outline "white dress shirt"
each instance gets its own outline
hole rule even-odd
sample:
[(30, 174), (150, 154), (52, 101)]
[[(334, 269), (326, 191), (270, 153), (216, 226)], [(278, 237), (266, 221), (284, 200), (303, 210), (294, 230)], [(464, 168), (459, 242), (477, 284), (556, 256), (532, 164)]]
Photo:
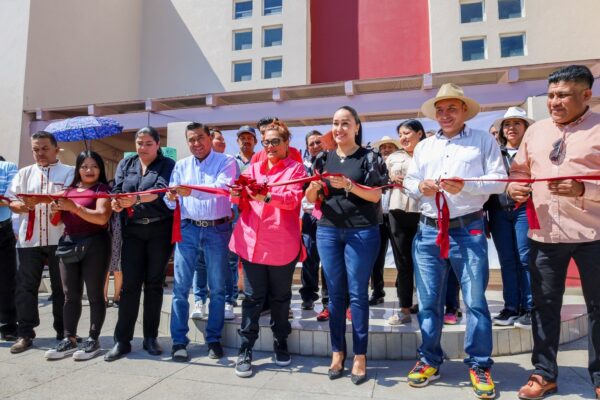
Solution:
[[(437, 209), (434, 196), (426, 197), (419, 191), (419, 183), (426, 179), (436, 180), (450, 177), (492, 179), (505, 179), (507, 175), (503, 163), (499, 147), (493, 136), (486, 132), (470, 128), (466, 125), (461, 133), (449, 139), (440, 131), (435, 135), (420, 142), (416, 147), (406, 176), (403, 183), (406, 193), (412, 198), (420, 200), (420, 212), (426, 216), (437, 219)], [(481, 210), (483, 205), (488, 200), (489, 195), (503, 192), (506, 186), (505, 182), (465, 182), (463, 189), (457, 194), (453, 195), (445, 192), (451, 219)]]
[[(20, 169), (14, 177), (8, 190), (5, 195), (13, 200), (17, 200), (16, 194), (21, 193), (39, 194), (59, 192), (72, 183), (74, 175), (74, 166), (63, 165), (59, 160), (57, 163), (44, 167), (35, 164)], [(28, 213), (19, 214), (19, 231), (17, 247), (23, 248), (58, 245), (58, 239), (62, 236), (64, 229), (62, 222), (55, 226), (50, 223), (50, 204), (38, 204), (35, 208), (35, 220), (32, 238), (28, 241), (25, 239), (28, 222)]]

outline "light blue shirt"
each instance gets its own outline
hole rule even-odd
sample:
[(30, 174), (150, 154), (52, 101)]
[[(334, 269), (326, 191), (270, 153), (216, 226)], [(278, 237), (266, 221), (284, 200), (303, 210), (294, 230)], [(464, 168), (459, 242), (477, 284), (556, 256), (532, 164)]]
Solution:
[[(13, 178), (18, 171), (17, 165), (11, 162), (4, 161), (0, 161), (0, 195), (4, 196)], [(11, 218), (11, 212), (8, 206), (0, 206), (0, 222), (5, 221)]]
[[(431, 218), (437, 218), (437, 209), (434, 196), (424, 197), (419, 190), (419, 183), (426, 179), (434, 179), (456, 177), (464, 178), (503, 179), (507, 177), (499, 147), (493, 136), (486, 132), (465, 127), (461, 133), (449, 139), (440, 132), (422, 141), (416, 146), (413, 157), (403, 184), (406, 193), (411, 197), (420, 201), (420, 212)], [(503, 193), (506, 182), (465, 182), (463, 189), (454, 195), (445, 192), (451, 219), (481, 210), (483, 205), (491, 194)]]
[[(184, 185), (192, 185), (228, 189), (228, 185), (232, 184), (236, 175), (236, 163), (234, 158), (211, 150), (208, 156), (202, 161), (192, 155), (177, 162), (171, 176), (169, 186)], [(231, 216), (231, 204), (228, 196), (215, 195), (193, 190), (191, 195), (186, 197), (179, 196), (182, 219), (203, 220), (214, 220)], [(165, 202), (169, 208), (174, 209), (176, 204), (164, 198)]]

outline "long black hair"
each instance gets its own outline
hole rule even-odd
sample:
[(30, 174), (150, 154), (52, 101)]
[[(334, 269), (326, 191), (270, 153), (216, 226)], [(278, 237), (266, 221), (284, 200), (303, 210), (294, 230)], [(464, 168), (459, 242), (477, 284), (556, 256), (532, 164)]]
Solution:
[(78, 156), (76, 160), (74, 177), (70, 187), (77, 187), (81, 182), (81, 174), (80, 169), (85, 159), (90, 158), (94, 160), (97, 164), (99, 168), (99, 172), (98, 183), (109, 185), (106, 177), (105, 166), (104, 162), (101, 156), (97, 153), (93, 151), (87, 150), (81, 152)]
[(358, 114), (356, 110), (350, 106), (345, 105), (341, 107), (336, 111), (343, 109), (351, 113), (355, 121), (359, 126), (358, 134), (355, 137), (355, 143), (359, 145), (360, 147), (362, 144), (362, 123)]
[[(142, 128), (136, 132), (135, 137), (136, 139), (141, 136), (143, 135), (147, 135), (151, 136), (154, 141), (158, 144), (160, 144), (160, 135), (157, 130), (153, 127), (149, 126)], [(162, 151), (163, 150), (159, 147), (157, 151), (157, 154), (161, 156), (163, 155)]]

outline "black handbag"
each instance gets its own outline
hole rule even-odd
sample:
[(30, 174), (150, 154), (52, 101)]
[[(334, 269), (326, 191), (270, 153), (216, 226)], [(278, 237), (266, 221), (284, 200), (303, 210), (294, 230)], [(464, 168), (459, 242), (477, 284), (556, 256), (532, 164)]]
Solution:
[(88, 248), (91, 241), (91, 237), (83, 237), (77, 238), (66, 235), (60, 238), (58, 244), (55, 255), (61, 259), (65, 264), (70, 263), (76, 263), (82, 261), (86, 254)]

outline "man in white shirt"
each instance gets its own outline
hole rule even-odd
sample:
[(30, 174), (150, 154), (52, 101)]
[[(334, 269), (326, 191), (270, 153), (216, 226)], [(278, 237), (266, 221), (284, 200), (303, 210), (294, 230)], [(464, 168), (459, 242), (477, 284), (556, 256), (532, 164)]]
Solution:
[[(30, 197), (20, 197), (16, 195), (25, 193), (34, 194), (57, 193), (73, 182), (74, 168), (63, 164), (57, 158), (59, 150), (56, 139), (50, 132), (38, 131), (31, 136), (32, 152), (36, 163), (21, 169), (13, 179), (7, 194), (11, 201), (10, 210), (20, 215), (20, 223), (17, 247), (19, 262), (19, 268), (17, 274), (16, 302), (18, 325), (18, 340), (11, 348), (11, 353), (20, 353), (31, 347), (35, 333), (34, 328), (39, 326), (38, 291), (45, 263), (49, 266), (52, 294), (52, 309), (57, 340), (63, 340), (63, 312), (64, 298), (58, 262), (55, 253), (59, 238), (63, 233), (64, 227), (62, 223), (55, 226), (50, 221), (50, 198)], [(30, 219), (35, 219), (30, 236), (27, 234)]]
[[(503, 192), (506, 183), (474, 181), (466, 182), (461, 178), (498, 179), (507, 177), (499, 149), (494, 139), (489, 133), (471, 128), (464, 123), (480, 112), (478, 102), (464, 96), (462, 89), (454, 84), (443, 84), (436, 97), (424, 103), (421, 110), (425, 116), (437, 120), (441, 128), (436, 134), (422, 141), (418, 144), (403, 184), (408, 195), (420, 201), (421, 216), (418, 231), (413, 244), (413, 257), (415, 261), (415, 274), (419, 308), (418, 318), (423, 342), (419, 349), (419, 360), (408, 376), (409, 384), (414, 387), (422, 387), (439, 377), (439, 368), (443, 361), (443, 352), (440, 344), (446, 288), (450, 267), (454, 270), (462, 288), (464, 301), (467, 308), (467, 323), (464, 346), (467, 357), (464, 361), (470, 368), (471, 383), (478, 398), (494, 398), (495, 388), (490, 374), (492, 346), (492, 325), (485, 294), (487, 288), (489, 268), (483, 218), (482, 206), (491, 194)], [(445, 196), (449, 211), (449, 250), (446, 258), (441, 254), (442, 246), (436, 244), (438, 233), (438, 212), (436, 204), (436, 195), (439, 191)]]

